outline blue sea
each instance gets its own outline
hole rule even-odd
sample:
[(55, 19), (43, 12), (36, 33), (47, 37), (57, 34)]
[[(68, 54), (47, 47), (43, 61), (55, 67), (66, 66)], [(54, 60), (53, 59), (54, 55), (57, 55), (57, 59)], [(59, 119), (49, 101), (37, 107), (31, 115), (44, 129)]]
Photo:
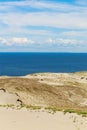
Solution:
[(0, 75), (17, 76), (21, 76), (34, 73), (47, 72), (72, 72), (83, 71), (87, 71), (87, 53), (0, 53)]

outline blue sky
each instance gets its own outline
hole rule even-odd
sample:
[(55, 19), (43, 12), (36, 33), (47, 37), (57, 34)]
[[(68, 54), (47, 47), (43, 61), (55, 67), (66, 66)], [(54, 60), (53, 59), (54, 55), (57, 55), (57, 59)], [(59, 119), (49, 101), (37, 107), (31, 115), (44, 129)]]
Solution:
[(87, 52), (87, 0), (0, 0), (0, 52), (31, 52), (35, 51), (36, 52)]

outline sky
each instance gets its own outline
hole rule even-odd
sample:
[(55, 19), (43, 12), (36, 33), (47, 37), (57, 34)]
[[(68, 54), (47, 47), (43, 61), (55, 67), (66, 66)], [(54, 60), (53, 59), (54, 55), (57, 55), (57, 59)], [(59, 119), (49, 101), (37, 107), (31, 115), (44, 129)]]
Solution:
[(87, 0), (0, 0), (0, 52), (87, 52)]

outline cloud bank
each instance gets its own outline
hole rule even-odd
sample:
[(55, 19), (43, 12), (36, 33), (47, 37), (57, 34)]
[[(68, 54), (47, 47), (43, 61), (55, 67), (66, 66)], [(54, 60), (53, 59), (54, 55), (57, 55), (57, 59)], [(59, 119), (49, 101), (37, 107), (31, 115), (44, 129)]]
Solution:
[(54, 45), (61, 47), (59, 49), (57, 46), (57, 51), (63, 51), (62, 47), (66, 46), (65, 50), (68, 51), (68, 46), (72, 53), (73, 50), (74, 52), (73, 45), (76, 49), (76, 51), (81, 51), (85, 52), (87, 50), (83, 48), (85, 47), (86, 49), (87, 45), (87, 4), (86, 0), (80, 1), (82, 0), (74, 0), (74, 2), (70, 2), (67, 0), (64, 3), (63, 0), (59, 1), (54, 1), (48, 0), (50, 1), (42, 0), (30, 0), (14, 1), (10, 1), (12, 0), (8, 1), (0, 2), (0, 45), (4, 47), (5, 46), (13, 47), (15, 46), (19, 46), (19, 50), (20, 50), (20, 46), (25, 46), (33, 48), (41, 47), (45, 50), (48, 45), (48, 51), (50, 50), (49, 46), (53, 47), (54, 49)]
[(0, 43), (5, 45), (8, 46), (14, 46), (12, 45), (21, 46), (25, 46), (31, 44), (35, 43), (34, 42), (34, 41), (25, 37), (15, 37), (11, 38), (0, 38)]

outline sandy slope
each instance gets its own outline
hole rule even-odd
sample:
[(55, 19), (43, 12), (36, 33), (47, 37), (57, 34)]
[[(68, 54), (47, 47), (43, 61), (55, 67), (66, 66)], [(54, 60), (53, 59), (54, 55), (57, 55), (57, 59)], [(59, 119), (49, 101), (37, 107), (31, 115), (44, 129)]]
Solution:
[(21, 102), (17, 101), (19, 97), (15, 94), (7, 92), (8, 91), (4, 91), (3, 89), (1, 90), (0, 91), (0, 105), (5, 105), (9, 104), (20, 105), (20, 103)]
[[(87, 109), (87, 72), (81, 72), (77, 73), (45, 73), (33, 74), (22, 77), (8, 77), (4, 76), (0, 77), (0, 105), (5, 103), (9, 104), (13, 104), (15, 105), (19, 100), (21, 104), (25, 105), (40, 106), (51, 107), (64, 108), (62, 109), (66, 108), (70, 109), (73, 108), (84, 109), (82, 108)], [(6, 92), (1, 92), (3, 90)]]
[(38, 111), (40, 112), (36, 111), (27, 111), (26, 109), (16, 110), (12, 109), (0, 108), (0, 129), (3, 130), (87, 130), (87, 118), (82, 118), (82, 117), (75, 114), (68, 114), (64, 115), (64, 113), (60, 112), (54, 113), (56, 114), (51, 114), (46, 112)]
[(0, 130), (87, 130), (87, 117), (82, 117), (76, 114), (72, 114), (66, 113), (65, 116), (63, 112), (57, 112), (54, 114), (47, 113), (46, 110), (28, 110), (25, 108), (21, 108), (20, 110), (16, 110), (16, 106), (15, 109), (10, 108), (9, 106), (8, 110), (5, 105), (9, 105), (13, 104), (14, 106), (20, 105), (18, 106), (24, 105), (28, 105), (47, 106), (52, 106), (60, 108), (77, 108), (82, 110), (82, 109), (87, 111), (87, 72), (82, 72), (80, 73), (72, 73), (68, 74), (64, 73), (65, 74), (59, 73), (60, 74), (54, 73), (45, 73), (29, 75), (22, 77), (9, 77), (3, 76), (5, 77), (0, 77), (0, 105), (5, 107), (0, 107)]

